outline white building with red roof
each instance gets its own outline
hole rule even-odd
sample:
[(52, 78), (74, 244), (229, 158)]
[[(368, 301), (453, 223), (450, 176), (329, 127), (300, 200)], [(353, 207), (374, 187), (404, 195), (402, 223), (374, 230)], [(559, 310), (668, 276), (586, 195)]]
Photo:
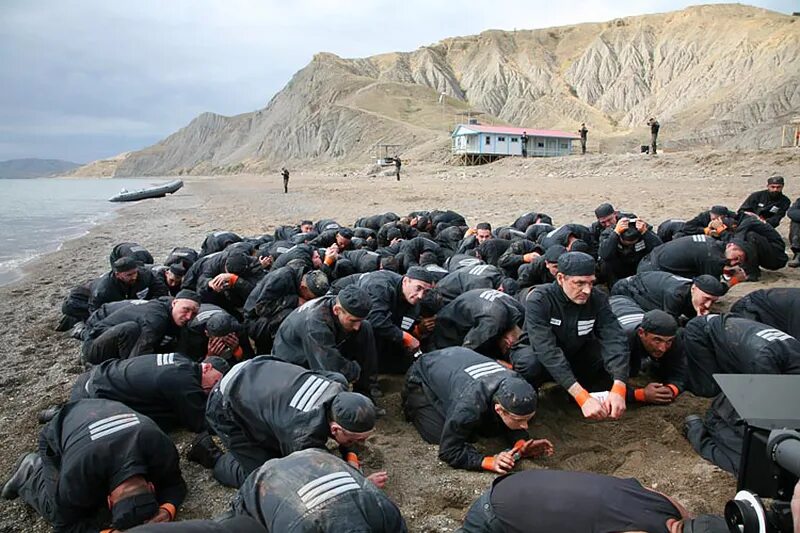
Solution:
[(457, 155), (461, 155), (475, 163), (489, 162), (501, 157), (512, 156), (526, 156), (537, 157), (570, 155), (572, 151), (572, 142), (580, 139), (579, 134), (555, 130), (550, 130), (504, 126), (493, 126), (469, 123), (471, 124), (458, 124), (451, 135), (452, 141), (452, 152)]

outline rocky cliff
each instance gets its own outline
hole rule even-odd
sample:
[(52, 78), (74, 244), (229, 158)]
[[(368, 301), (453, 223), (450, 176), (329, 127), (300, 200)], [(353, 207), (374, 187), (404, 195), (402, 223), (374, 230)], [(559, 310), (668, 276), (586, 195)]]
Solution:
[(774, 147), (780, 143), (780, 126), (800, 111), (800, 18), (742, 5), (695, 6), (681, 11), (554, 28), (511, 32), (491, 30), (475, 36), (450, 38), (412, 52), (384, 54), (362, 59), (346, 59), (320, 52), (261, 110), (232, 117), (205, 113), (160, 143), (120, 159), (115, 176), (194, 173), (256, 172), (299, 161), (362, 163), (371, 159), (375, 142), (402, 144), (404, 153), (422, 158), (442, 153), (458, 114), (468, 110), (482, 110), (481, 121), (573, 131), (584, 121), (590, 130), (590, 142), (603, 151), (631, 150), (649, 136), (644, 122), (653, 115), (662, 123), (661, 137), (667, 149), (709, 144), (731, 148)]

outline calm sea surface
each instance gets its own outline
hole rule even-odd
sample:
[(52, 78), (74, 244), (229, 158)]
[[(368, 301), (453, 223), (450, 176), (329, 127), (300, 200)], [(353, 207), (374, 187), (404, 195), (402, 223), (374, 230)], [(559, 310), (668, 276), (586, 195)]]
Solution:
[(43, 178), (39, 179), (0, 179), (0, 286), (21, 277), (20, 265), (40, 255), (57, 250), (63, 242), (83, 235), (93, 226), (125, 204), (108, 202), (108, 198), (120, 192), (122, 188), (136, 190), (167, 181), (158, 178), (104, 179), (65, 179)]

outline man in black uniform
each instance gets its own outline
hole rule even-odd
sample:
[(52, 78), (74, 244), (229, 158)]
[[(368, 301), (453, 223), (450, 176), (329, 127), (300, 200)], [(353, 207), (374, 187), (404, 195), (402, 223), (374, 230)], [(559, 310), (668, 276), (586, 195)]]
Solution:
[[(156, 353), (167, 338), (176, 339), (181, 328), (186, 326), (197, 313), (200, 306), (200, 297), (192, 291), (183, 289), (175, 298), (164, 297), (151, 301), (134, 301), (106, 304), (90, 316), (83, 332), (82, 363), (98, 364), (108, 359), (119, 358), (124, 359), (142, 354)], [(121, 307), (112, 312), (106, 313), (108, 306)]]
[(787, 266), (794, 268), (800, 267), (800, 198), (797, 198), (786, 213), (790, 220), (790, 228), (789, 235), (790, 247), (794, 257), (787, 263)]
[(218, 356), (233, 364), (254, 355), (242, 325), (237, 319), (221, 308), (212, 304), (202, 304), (197, 315), (181, 330), (176, 351), (187, 356), (192, 360), (199, 361), (208, 356)]
[(109, 522), (108, 516), (97, 516), (98, 509), (109, 506), (112, 529), (125, 530), (149, 520), (160, 522), (172, 520), (185, 497), (187, 490), (180, 469), (178, 452), (169, 437), (149, 418), (118, 402), (98, 399), (87, 399), (67, 403), (42, 430), (39, 439), (39, 452), (25, 455), (15, 472), (2, 489), (3, 499), (15, 499), (18, 495), (49, 522), (57, 532), (96, 532)]
[(598, 254), (600, 260), (601, 268), (607, 279), (608, 285), (611, 289), (618, 280), (635, 274), (640, 261), (655, 248), (660, 246), (662, 242), (647, 223), (640, 219), (630, 219), (623, 217), (618, 220), (615, 228), (606, 228), (600, 236)]
[(123, 257), (132, 257), (140, 266), (147, 265), (152, 265), (154, 261), (152, 254), (145, 248), (139, 244), (134, 242), (124, 242), (114, 246), (109, 256), (109, 262), (111, 266), (119, 259)]
[(288, 168), (287, 170), (284, 166), (281, 171), (281, 173), (283, 180), (284, 193), (286, 194), (288, 193), (289, 173)]
[(250, 256), (238, 252), (224, 255), (207, 262), (197, 278), (197, 291), (203, 302), (217, 305), (241, 319), (240, 311), (255, 286), (263, 275), (263, 269), (254, 267), (256, 260)]
[(221, 357), (209, 357), (201, 363), (197, 363), (178, 353), (144, 355), (125, 360), (107, 360), (78, 378), (73, 386), (70, 400), (74, 401), (88, 398), (114, 400), (123, 403), (132, 409), (149, 417), (165, 431), (183, 427), (198, 434), (206, 428), (205, 411), (207, 396), (230, 367)]
[(548, 248), (543, 256), (538, 257), (529, 263), (524, 264), (518, 268), (518, 281), (522, 287), (527, 287), (550, 283), (555, 281), (558, 270), (558, 258), (567, 251), (564, 246), (556, 244)]
[(343, 456), (347, 456), (349, 446), (365, 442), (373, 430), (376, 416), (373, 401), (360, 394), (347, 392), (345, 379), (339, 374), (322, 371), (313, 371), (266, 356), (260, 356), (237, 365), (222, 379), (209, 396), (207, 407), (207, 422), (229, 451), (223, 456), (208, 435), (201, 436), (193, 442), (189, 458), (213, 469), (215, 478), (226, 486), (239, 487), (249, 473), (258, 468), (268, 459), (285, 456), (295, 451), (310, 448), (324, 448), (328, 439), (332, 438), (340, 445)]
[(293, 310), (306, 302), (323, 295), (328, 291), (329, 285), (327, 276), (319, 270), (306, 271), (303, 266), (295, 263), (272, 270), (260, 281), (249, 295), (244, 307), (245, 327), (250, 338), (254, 341), (257, 353), (262, 354), (270, 353), (274, 339), (280, 325)]
[(629, 220), (638, 218), (634, 213), (624, 213), (617, 210), (609, 203), (602, 203), (595, 210), (596, 221), (592, 223), (590, 228), (591, 240), (583, 235), (577, 235), (578, 238), (585, 241), (590, 244), (594, 242), (595, 244), (599, 243), (601, 235), (605, 230), (610, 229), (614, 230), (621, 219), (626, 218)]
[(343, 227), (324, 231), (308, 243), (317, 248), (328, 248), (335, 245), (338, 253), (353, 249), (352, 242), (354, 235), (353, 229)]
[(665, 495), (642, 486), (638, 481), (632, 478), (625, 479), (593, 473), (541, 469), (525, 471), (497, 478), (489, 489), (472, 504), (458, 533), (502, 533), (513, 532), (540, 533), (583, 533), (587, 532), (606, 533), (643, 532), (656, 533), (728, 533), (724, 518), (708, 515), (693, 518), (680, 503)]
[(89, 312), (93, 312), (105, 303), (134, 299), (143, 300), (150, 300), (170, 294), (164, 283), (147, 268), (141, 266), (131, 257), (124, 256), (118, 259), (113, 263), (112, 270), (94, 283), (89, 303)]
[(749, 195), (742, 204), (739, 209), (739, 215), (748, 214), (759, 218), (773, 227), (778, 227), (782, 218), (785, 216), (790, 206), (790, 199), (782, 193), (784, 185), (784, 178), (780, 176), (774, 176), (767, 179), (767, 190), (757, 191)]
[(660, 128), (660, 124), (655, 118), (651, 117), (647, 123), (650, 127), (651, 135), (651, 154), (656, 156), (657, 152), (657, 141), (658, 135)]
[(762, 289), (750, 293), (738, 300), (731, 308), (731, 312), (781, 330), (796, 338), (800, 338), (800, 288), (782, 287), (784, 288)]
[[(425, 354), (416, 360), (407, 374), (402, 396), (405, 417), (412, 422), (426, 442), (439, 445), (439, 458), (455, 468), (503, 473), (510, 471), (521, 457), (533, 457), (553, 454), (552, 444), (546, 439), (530, 440), (527, 430), (528, 424), (535, 414), (537, 403), (537, 391), (516, 373), (494, 361), (467, 348), (451, 347)], [(478, 435), (495, 437), (502, 435), (512, 447), (495, 455), (483, 456), (471, 443)]]
[(691, 278), (704, 274), (708, 274), (719, 279), (725, 276), (725, 281), (731, 286), (745, 279), (746, 275), (742, 267), (752, 255), (752, 247), (747, 243), (739, 239), (734, 239), (727, 243), (716, 240), (705, 235), (693, 235), (674, 239), (656, 248), (641, 261), (637, 269), (638, 273), (660, 270), (681, 276)]
[(186, 269), (179, 261), (171, 265), (159, 265), (151, 268), (151, 273), (163, 284), (167, 287), (169, 296), (175, 296), (181, 288), (182, 280), (186, 273)]
[(200, 257), (201, 258), (208, 255), (225, 250), (230, 244), (241, 242), (242, 238), (234, 232), (222, 230), (224, 231), (215, 231), (207, 235), (201, 246)]
[(354, 284), (368, 293), (372, 302), (372, 307), (366, 318), (373, 328), (378, 356), (378, 367), (380, 372), (404, 373), (410, 364), (409, 356), (419, 350), (419, 340), (411, 333), (417, 323), (420, 311), (419, 304), (433, 285), (434, 278), (431, 273), (420, 267), (412, 267), (404, 276), (385, 270), (363, 274)]
[(498, 260), (497, 266), (503, 269), (507, 276), (516, 278), (520, 269), (523, 265), (530, 264), (540, 257), (544, 254), (544, 249), (539, 245), (527, 239), (523, 238), (513, 241), (511, 244)]
[(400, 262), (401, 273), (413, 267), (421, 264), (421, 258), (424, 253), (433, 253), (436, 259), (436, 264), (443, 265), (446, 258), (441, 246), (433, 240), (420, 236), (400, 242), (399, 251), (396, 257)]
[(372, 306), (369, 295), (362, 289), (350, 284), (335, 295), (325, 296), (309, 302), (293, 311), (279, 327), (272, 350), (272, 355), (284, 361), (314, 370), (323, 370), (342, 374), (357, 392), (369, 394), (369, 385), (375, 377), (377, 364), (374, 335), (370, 323), (365, 320)]
[(699, 396), (712, 397), (720, 393), (720, 389), (713, 377), (714, 373), (729, 374), (800, 374), (800, 341), (782, 331), (761, 323), (731, 314), (715, 315), (693, 318), (685, 327), (685, 343), (689, 369), (687, 389)]
[(295, 452), (284, 458), (270, 460), (253, 472), (240, 487), (232, 503), (232, 510), (236, 515), (253, 517), (271, 532), (291, 533), (312, 532), (350, 532), (405, 533), (407, 528), (398, 508), (373, 481), (363, 475), (357, 465), (349, 464), (322, 450), (309, 449)]
[(512, 296), (493, 289), (474, 289), (462, 294), (441, 309), (436, 315), (436, 324), (430, 342), (432, 349), (436, 350), (453, 346), (463, 346), (491, 358), (501, 360), (505, 366), (511, 366), (524, 377), (532, 379), (540, 372), (527, 342), (520, 340), (524, 323), (524, 306)]
[(624, 296), (612, 296), (609, 300), (612, 310), (628, 338), (630, 353), (630, 376), (637, 376), (647, 363), (648, 371), (660, 381), (648, 383), (644, 388), (628, 388), (626, 400), (644, 403), (663, 404), (671, 403), (686, 387), (687, 364), (683, 344), (682, 331), (678, 332), (678, 324), (674, 317), (659, 309), (644, 312), (633, 300)]
[(688, 319), (709, 314), (711, 306), (727, 292), (727, 287), (716, 278), (707, 274), (691, 279), (675, 275), (668, 272), (652, 271), (637, 274), (621, 280), (614, 285), (610, 295), (621, 295), (631, 298), (645, 311), (660, 309), (670, 314), (676, 319)]
[(581, 127), (578, 131), (580, 136), (581, 148), (581, 152), (583, 156), (586, 152), (586, 146), (587, 142), (588, 130), (585, 125), (585, 123), (581, 123)]
[(693, 218), (685, 222), (678, 236), (695, 235), (708, 235), (716, 237), (728, 230), (728, 226), (735, 221), (738, 215), (734, 212), (730, 211), (726, 206), (716, 205), (707, 210), (700, 213)]
[(478, 264), (473, 266), (457, 270), (448, 274), (436, 283), (436, 290), (440, 295), (444, 304), (448, 304), (460, 295), (470, 290), (477, 289), (499, 289), (504, 278), (503, 272), (497, 266), (482, 264)]
[[(627, 340), (609, 305), (607, 296), (593, 286), (595, 279), (595, 260), (583, 252), (568, 252), (559, 257), (559, 272), (554, 283), (537, 287), (527, 295), (525, 328), (535, 355), (546, 371), (541, 379), (551, 378), (569, 392), (580, 406), (585, 417), (595, 419), (620, 418), (625, 410), (626, 385), (629, 369), (629, 353)], [(584, 385), (595, 390), (610, 390), (608, 397), (602, 403), (590, 395)]]

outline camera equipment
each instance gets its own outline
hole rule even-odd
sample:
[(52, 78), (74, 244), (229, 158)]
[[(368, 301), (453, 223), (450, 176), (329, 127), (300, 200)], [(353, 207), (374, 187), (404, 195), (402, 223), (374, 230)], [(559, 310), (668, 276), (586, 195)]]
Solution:
[(790, 502), (794, 488), (800, 476), (800, 419), (800, 375), (755, 375), (751, 374), (731, 375), (714, 374), (715, 380), (745, 423), (744, 437), (736, 496), (725, 505), (725, 518), (731, 533), (792, 533)]

